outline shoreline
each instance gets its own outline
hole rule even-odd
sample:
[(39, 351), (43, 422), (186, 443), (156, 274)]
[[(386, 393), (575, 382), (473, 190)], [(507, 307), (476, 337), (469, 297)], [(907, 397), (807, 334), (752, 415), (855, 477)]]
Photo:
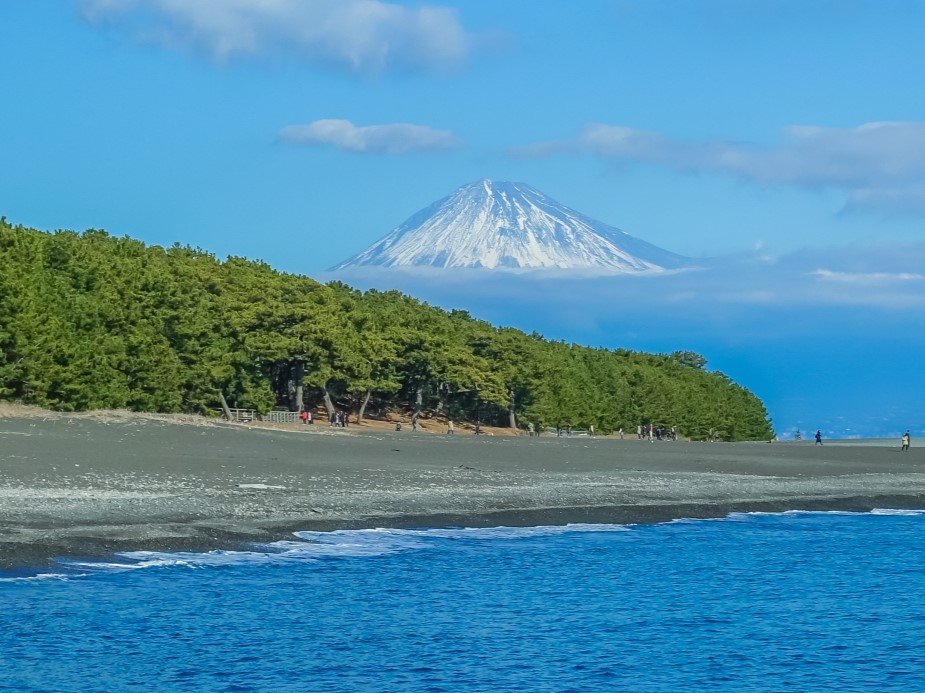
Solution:
[(925, 451), (914, 447), (903, 454), (896, 443), (836, 441), (820, 447), (809, 443), (732, 443), (648, 442), (633, 439), (442, 435), (351, 428), (307, 430), (168, 420), (164, 417), (123, 414), (107, 417), (52, 415), (0, 417), (0, 571), (48, 568), (59, 557), (101, 558), (133, 550), (198, 551), (238, 548), (290, 538), (293, 531), (388, 527), (561, 525), (575, 523), (641, 524), (685, 518), (723, 517), (731, 512), (780, 512), (788, 510), (868, 511), (877, 508), (925, 509)]

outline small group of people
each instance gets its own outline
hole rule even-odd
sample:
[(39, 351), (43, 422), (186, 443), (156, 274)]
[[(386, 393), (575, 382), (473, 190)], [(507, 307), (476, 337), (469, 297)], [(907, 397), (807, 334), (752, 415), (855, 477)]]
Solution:
[[(341, 410), (336, 410), (330, 414), (330, 426), (335, 427), (342, 427), (346, 428), (348, 425), (348, 412)], [(309, 409), (302, 409), (299, 413), (299, 419), (303, 425), (314, 425), (315, 421), (315, 416), (313, 411)]]
[[(650, 423), (645, 425), (641, 425), (637, 427), (637, 439), (647, 439), (651, 442), (666, 440), (677, 440), (677, 428), (673, 425), (670, 429)], [(621, 427), (620, 432), (620, 437), (623, 438), (623, 432)]]

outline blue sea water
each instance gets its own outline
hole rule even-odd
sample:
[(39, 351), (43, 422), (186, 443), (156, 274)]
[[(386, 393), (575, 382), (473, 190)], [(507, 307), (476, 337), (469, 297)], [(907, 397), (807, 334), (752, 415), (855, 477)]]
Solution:
[(126, 553), (106, 562), (62, 562), (53, 575), (1, 576), (0, 690), (29, 691), (677, 691), (681, 689), (719, 691), (925, 691), (925, 513), (910, 511), (878, 511), (868, 514), (812, 513), (738, 514), (722, 519), (633, 526), (595, 525), (532, 528), (385, 530), (301, 533), (291, 541), (242, 551), (199, 554)]

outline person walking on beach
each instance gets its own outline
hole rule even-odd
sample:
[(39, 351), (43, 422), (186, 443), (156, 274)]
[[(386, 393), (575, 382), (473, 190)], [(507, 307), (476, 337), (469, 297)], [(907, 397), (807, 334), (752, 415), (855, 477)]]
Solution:
[(908, 430), (901, 436), (901, 451), (908, 451), (911, 442), (911, 438)]
[(815, 445), (823, 445), (822, 439), (822, 435), (820, 430), (817, 430), (817, 431), (815, 435)]
[(449, 435), (454, 435), (454, 425), (451, 419), (448, 422), (448, 428), (446, 434)]
[(418, 424), (418, 414), (416, 413), (411, 417), (412, 432), (417, 432)]
[(307, 424), (308, 418), (308, 414), (307, 410), (303, 410), (300, 412), (299, 417), (303, 425)]

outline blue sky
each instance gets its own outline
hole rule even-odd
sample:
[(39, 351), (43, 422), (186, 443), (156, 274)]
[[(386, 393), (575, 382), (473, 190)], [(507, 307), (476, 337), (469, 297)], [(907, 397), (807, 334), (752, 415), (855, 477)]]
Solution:
[[(418, 3), (352, 0), (0, 0), (0, 79), (6, 98), (0, 131), (0, 212), (12, 222), (49, 230), (99, 228), (159, 245), (180, 242), (213, 252), (265, 260), (277, 268), (314, 276), (366, 247), (424, 206), (481, 177), (526, 182), (570, 207), (672, 251), (697, 257), (736, 256), (754, 264), (683, 286), (571, 287), (582, 293), (559, 310), (503, 313), (489, 298), (443, 292), (441, 300), (492, 320), (588, 343), (653, 350), (693, 348), (765, 399), (780, 430), (827, 425), (837, 435), (895, 408), (889, 424), (865, 425), (867, 435), (909, 427), (925, 433), (925, 379), (916, 358), (925, 344), (925, 225), (925, 102), (922, 98), (925, 4), (908, 0), (821, 0), (749, 2), (737, 0), (514, 0)], [(585, 305), (585, 322), (573, 320), (574, 304)], [(606, 304), (585, 300), (588, 295), (608, 296)]]

